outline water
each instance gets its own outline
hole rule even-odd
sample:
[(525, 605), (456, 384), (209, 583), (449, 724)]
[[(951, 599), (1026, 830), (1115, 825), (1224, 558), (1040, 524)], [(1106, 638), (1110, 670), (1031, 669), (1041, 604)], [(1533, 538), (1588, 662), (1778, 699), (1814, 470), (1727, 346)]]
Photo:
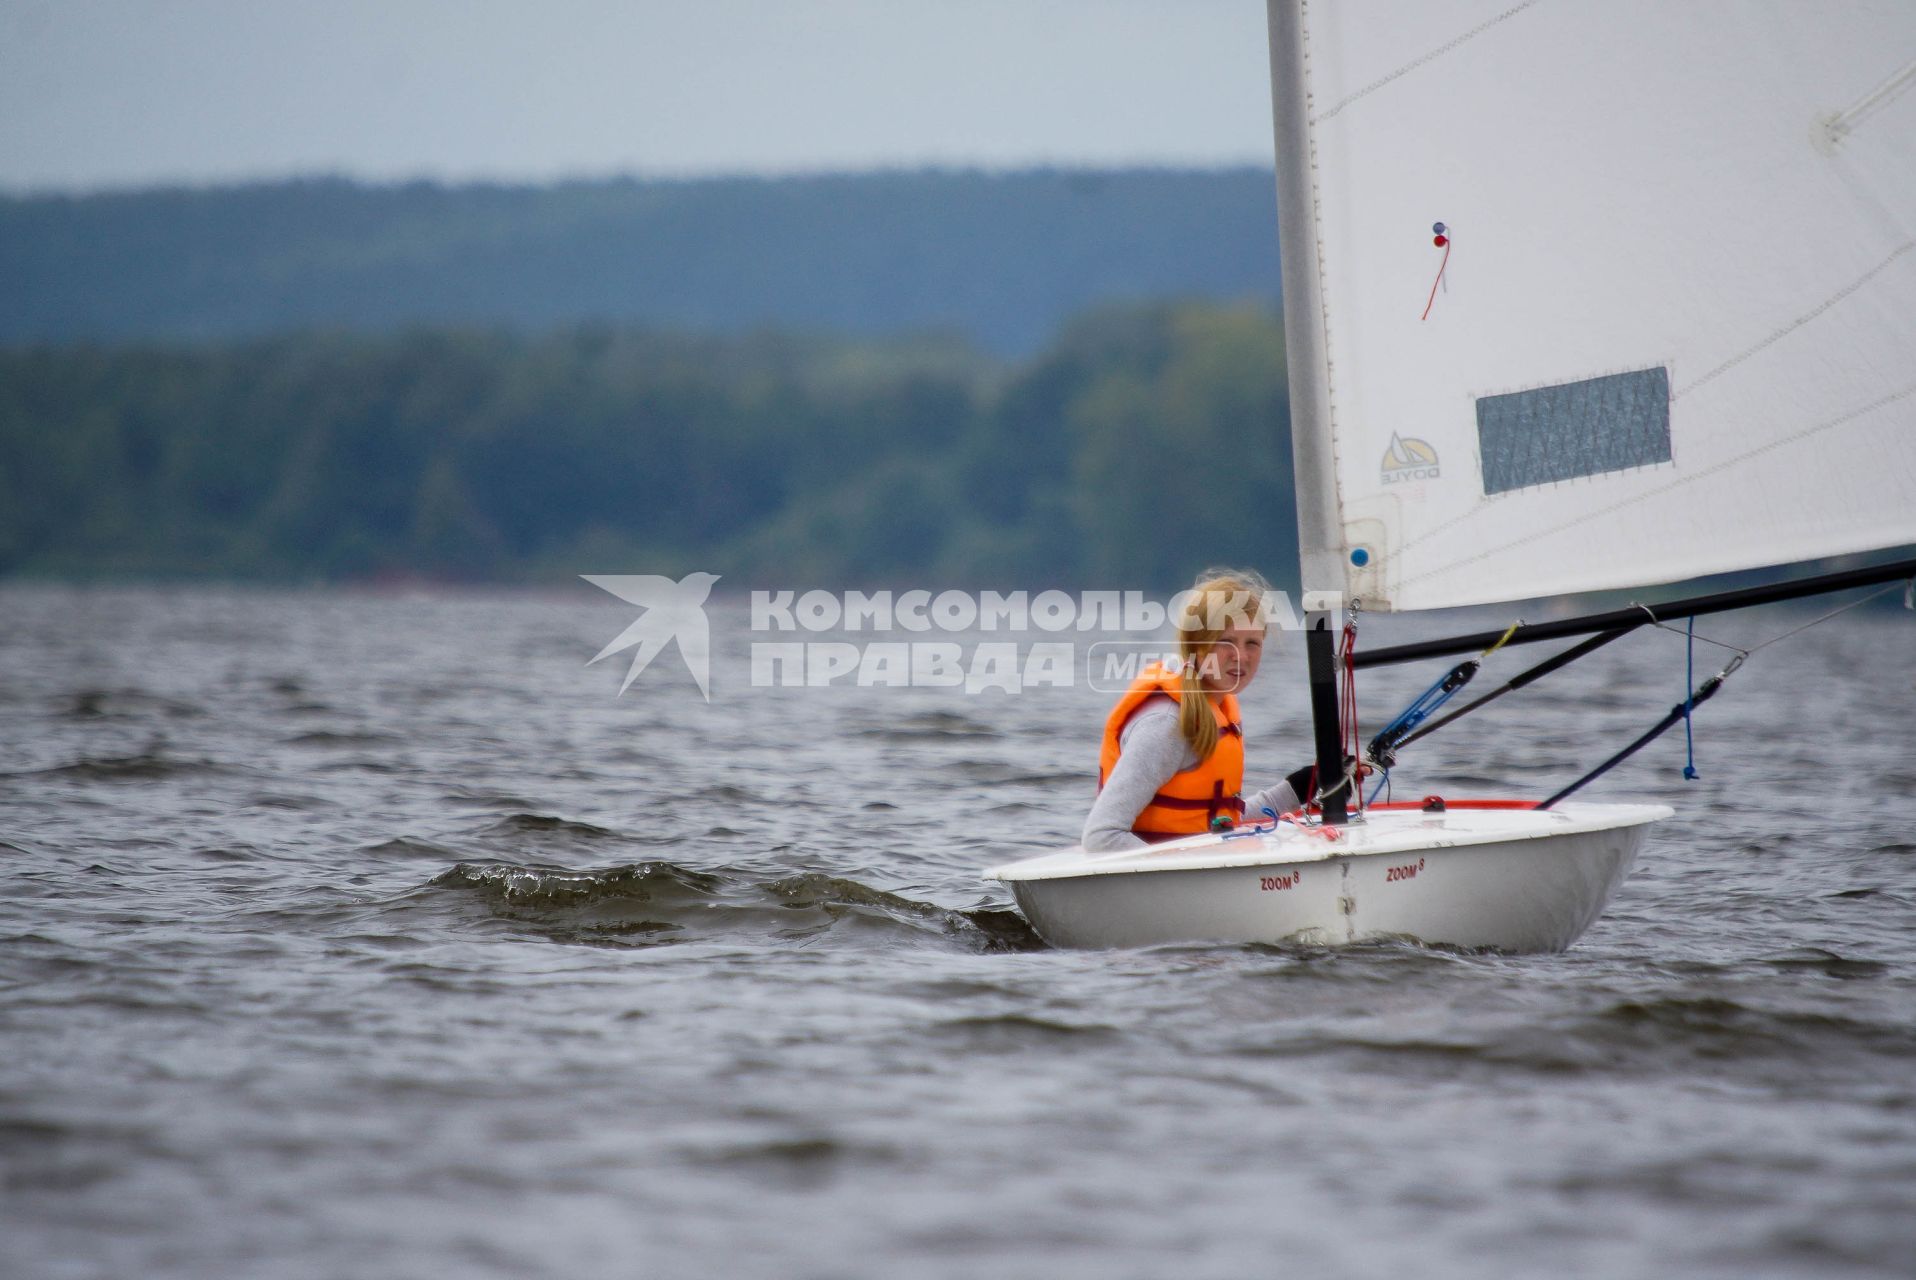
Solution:
[[(939, 689), (747, 689), (745, 612), (735, 601), (715, 609), (714, 700), (702, 703), (673, 654), (615, 699), (624, 660), (582, 665), (635, 611), (587, 589), (541, 597), (9, 588), (0, 598), (0, 1273), (9, 1276), (1096, 1276), (1608, 1274), (1909, 1276), (1916, 1259), (1916, 619), (1854, 613), (1760, 653), (1699, 716), (1700, 782), (1683, 783), (1680, 732), (1592, 792), (1677, 803), (1604, 918), (1565, 956), (1193, 946), (1095, 954), (1045, 950), (977, 869), (1072, 840), (1086, 808), (1104, 695), (1082, 688), (977, 696)], [(1681, 640), (1638, 635), (1410, 750), (1399, 793), (1548, 790), (1652, 723), (1681, 691)], [(1281, 644), (1245, 700), (1257, 781), (1303, 763), (1301, 659)], [(1367, 713), (1394, 711), (1432, 671), (1364, 674)], [(1705, 633), (1745, 643), (1788, 629), (1798, 614), (1711, 619)], [(1409, 624), (1380, 620), (1366, 643), (1412, 638)]]

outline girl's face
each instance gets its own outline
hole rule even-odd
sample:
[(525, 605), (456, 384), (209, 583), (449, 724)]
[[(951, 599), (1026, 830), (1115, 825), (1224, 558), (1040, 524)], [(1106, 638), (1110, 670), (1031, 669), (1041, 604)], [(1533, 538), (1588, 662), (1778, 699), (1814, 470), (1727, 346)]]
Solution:
[(1265, 627), (1236, 625), (1226, 629), (1214, 647), (1199, 663), (1199, 680), (1209, 694), (1241, 693), (1253, 680), (1260, 666), (1265, 640)]

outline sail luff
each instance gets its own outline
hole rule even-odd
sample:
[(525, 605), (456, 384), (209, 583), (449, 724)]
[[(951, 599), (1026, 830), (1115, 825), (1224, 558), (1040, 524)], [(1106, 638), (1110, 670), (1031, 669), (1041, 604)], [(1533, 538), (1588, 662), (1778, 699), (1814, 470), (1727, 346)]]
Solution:
[(1334, 448), (1331, 437), (1330, 364), (1322, 293), (1311, 135), (1309, 69), (1304, 27), (1304, 0), (1267, 0), (1273, 110), (1280, 257), (1303, 609), (1308, 613), (1339, 607), (1345, 582)]

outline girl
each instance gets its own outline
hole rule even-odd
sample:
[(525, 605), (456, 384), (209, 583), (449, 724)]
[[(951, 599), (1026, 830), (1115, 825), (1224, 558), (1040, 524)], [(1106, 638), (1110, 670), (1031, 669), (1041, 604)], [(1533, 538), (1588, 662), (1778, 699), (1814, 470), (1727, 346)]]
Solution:
[(1269, 585), (1252, 570), (1211, 570), (1201, 575), (1177, 616), (1179, 667), (1171, 670), (1153, 663), (1125, 692), (1106, 721), (1100, 763), (1100, 789), (1080, 841), (1087, 851), (1111, 851), (1236, 825), (1247, 809), (1254, 815), (1268, 807), (1280, 813), (1300, 806), (1308, 768), (1246, 800), (1242, 798), (1243, 738), (1236, 695), (1255, 678), (1263, 653)]

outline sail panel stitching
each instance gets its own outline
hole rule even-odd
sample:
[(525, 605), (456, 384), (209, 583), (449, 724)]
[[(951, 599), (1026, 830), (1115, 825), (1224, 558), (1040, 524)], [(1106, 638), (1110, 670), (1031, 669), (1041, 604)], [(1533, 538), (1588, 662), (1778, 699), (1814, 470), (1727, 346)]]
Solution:
[(1495, 16), (1437, 48), (1430, 51), (1342, 99), (1317, 118), (1317, 122), (1326, 122), (1357, 101), (1450, 52), (1479, 35), (1536, 4), (1540, 0), (1525, 1)]
[(1744, 351), (1736, 355), (1675, 392), (1671, 398), (1675, 400), (1699, 388), (1804, 326), (1854, 294), (1916, 247), (1916, 239), (1910, 239), (1898, 246), (1872, 268), (1817, 306)]

